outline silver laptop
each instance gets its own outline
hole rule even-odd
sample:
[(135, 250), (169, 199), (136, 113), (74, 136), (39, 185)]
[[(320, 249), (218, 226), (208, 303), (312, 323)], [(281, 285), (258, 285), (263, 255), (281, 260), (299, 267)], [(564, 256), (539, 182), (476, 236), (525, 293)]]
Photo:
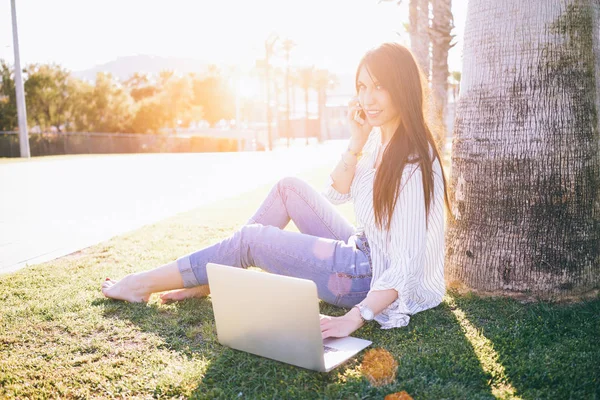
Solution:
[(218, 339), (221, 344), (232, 348), (312, 370), (327, 372), (343, 363), (373, 342), (351, 337), (322, 339), (320, 327), (320, 318), (316, 284), (312, 281), (211, 263), (207, 263), (207, 270)]

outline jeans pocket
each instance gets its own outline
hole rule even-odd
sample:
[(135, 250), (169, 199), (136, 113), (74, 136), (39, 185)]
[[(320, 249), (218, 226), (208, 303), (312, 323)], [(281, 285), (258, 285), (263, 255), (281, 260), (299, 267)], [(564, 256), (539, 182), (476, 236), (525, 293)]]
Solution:
[(356, 235), (355, 244), (356, 248), (361, 252), (368, 261), (369, 267), (369, 268), (372, 272), (372, 263), (371, 252), (369, 244), (365, 234), (361, 232)]

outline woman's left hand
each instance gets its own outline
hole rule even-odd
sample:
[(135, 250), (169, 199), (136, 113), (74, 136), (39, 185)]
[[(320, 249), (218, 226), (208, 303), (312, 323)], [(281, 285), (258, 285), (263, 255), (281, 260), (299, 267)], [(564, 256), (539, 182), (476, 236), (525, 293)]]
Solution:
[(339, 317), (334, 317), (322, 315), (320, 322), (321, 330), (323, 339), (330, 337), (337, 337), (339, 338), (348, 336), (363, 325), (362, 319), (356, 308), (352, 308), (346, 315)]

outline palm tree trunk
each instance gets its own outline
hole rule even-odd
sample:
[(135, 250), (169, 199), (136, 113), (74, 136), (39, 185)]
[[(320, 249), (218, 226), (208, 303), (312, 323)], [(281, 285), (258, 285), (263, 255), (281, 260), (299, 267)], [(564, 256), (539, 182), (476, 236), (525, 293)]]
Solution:
[(453, 17), (451, 9), (451, 0), (432, 0), (432, 8), (433, 14), (430, 38), (432, 43), (432, 72), (431, 76), (433, 97), (434, 101), (434, 116), (437, 127), (436, 131), (438, 144), (442, 150), (444, 149), (446, 133), (445, 124), (446, 109), (448, 92), (448, 79), (449, 75), (448, 62), (448, 52), (451, 47), (453, 23)]
[(409, 32), (411, 43), (411, 49), (424, 74), (429, 78), (430, 68), (430, 62), (429, 49), (430, 45), (429, 34), (429, 0), (410, 0), (409, 7)]
[(306, 145), (310, 144), (309, 143), (309, 89), (305, 87), (305, 131)]
[(291, 125), (290, 120), (290, 56), (289, 51), (286, 54), (286, 75), (285, 79), (286, 95), (286, 130), (287, 146), (289, 149), (290, 145)]
[(326, 97), (326, 87), (320, 87), (318, 90), (318, 133), (319, 143), (325, 141), (325, 122), (324, 117), (325, 119)]
[(271, 103), (270, 93), (271, 89), (270, 74), (270, 67), (268, 57), (267, 58), (265, 69), (266, 93), (266, 98), (267, 120), (267, 142), (268, 150), (271, 151), (273, 150), (272, 135), (272, 111), (270, 101)]
[(452, 208), (456, 219), (450, 223), (447, 231), (446, 276), (449, 282), (488, 292), (531, 294), (543, 297), (570, 297), (598, 288), (600, 280), (600, 3), (595, 0), (546, 0), (542, 9), (537, 3), (518, 0), (470, 0), (465, 30), (463, 78), (457, 115), (452, 158)]
[[(275, 76), (273, 78), (274, 102), (274, 107), (275, 111), (273, 117), (275, 124), (275, 129), (273, 133), (273, 142), (277, 142), (279, 140), (280, 132), (279, 109), (279, 101), (280, 89), (277, 80), (277, 76)], [(275, 75), (275, 70), (274, 73), (273, 75)]]

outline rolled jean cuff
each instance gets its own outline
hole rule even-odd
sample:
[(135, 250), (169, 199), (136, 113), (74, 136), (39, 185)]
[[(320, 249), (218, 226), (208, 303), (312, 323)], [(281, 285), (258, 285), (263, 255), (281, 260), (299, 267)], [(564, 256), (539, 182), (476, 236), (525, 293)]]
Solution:
[(189, 255), (178, 259), (177, 260), (177, 266), (183, 280), (184, 287), (187, 288), (196, 286), (200, 285), (192, 269)]

